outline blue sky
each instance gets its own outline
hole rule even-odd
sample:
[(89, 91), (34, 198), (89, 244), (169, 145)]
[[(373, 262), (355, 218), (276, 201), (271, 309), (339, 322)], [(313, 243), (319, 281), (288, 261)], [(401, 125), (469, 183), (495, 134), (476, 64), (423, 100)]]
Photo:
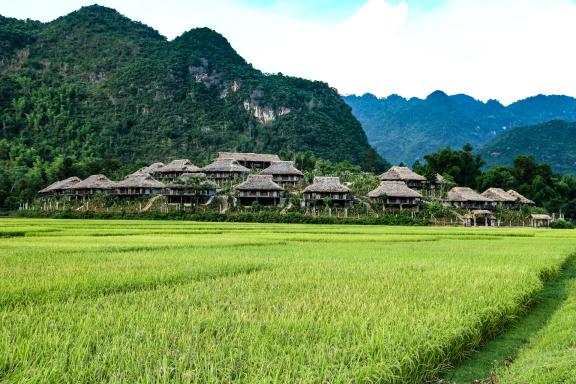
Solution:
[(344, 94), (371, 92), (379, 96), (396, 93), (406, 97), (424, 97), (438, 88), (450, 94), (465, 93), (480, 99), (496, 98), (505, 103), (536, 94), (565, 94), (576, 96), (576, 55), (573, 48), (573, 40), (576, 35), (576, 0), (566, 0), (162, 0), (16, 0), (0, 2), (0, 15), (48, 21), (94, 2), (117, 9), (120, 13), (153, 27), (171, 39), (194, 27), (208, 26), (223, 34), (243, 57), (257, 68), (269, 73), (277, 72), (327, 82)]

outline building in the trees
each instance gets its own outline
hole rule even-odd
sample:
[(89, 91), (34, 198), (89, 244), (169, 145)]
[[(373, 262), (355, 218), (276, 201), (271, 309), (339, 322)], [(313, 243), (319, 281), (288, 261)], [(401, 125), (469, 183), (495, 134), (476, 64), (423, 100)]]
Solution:
[(249, 206), (256, 202), (261, 205), (270, 206), (276, 206), (282, 203), (285, 197), (285, 189), (273, 181), (273, 175), (249, 175), (246, 180), (236, 187), (236, 193), (239, 203), (244, 206)]
[(115, 190), (117, 195), (120, 197), (129, 197), (134, 198), (161, 194), (165, 186), (163, 183), (155, 179), (150, 174), (144, 173), (142, 174), (134, 174), (127, 176), (124, 180), (117, 182)]
[(154, 171), (150, 174), (154, 177), (161, 180), (173, 180), (179, 177), (185, 173), (190, 173), (199, 172), (200, 168), (194, 165), (190, 160), (186, 159), (181, 159), (177, 160), (174, 160), (167, 164), (161, 167), (159, 167)]
[(458, 208), (470, 210), (488, 210), (494, 208), (495, 202), (491, 199), (483, 196), (470, 188), (466, 187), (454, 187), (448, 192), (446, 201), (450, 204)]
[(202, 168), (201, 172), (205, 173), (206, 177), (220, 185), (244, 179), (250, 172), (249, 169), (241, 165), (235, 160), (231, 158), (224, 158), (222, 159), (218, 159)]
[(100, 174), (96, 175), (92, 175), (70, 187), (71, 195), (76, 197), (82, 199), (93, 196), (99, 194), (110, 194), (114, 192), (117, 185), (117, 183), (108, 179), (106, 176)]
[(502, 189), (500, 188), (489, 188), (482, 193), (482, 196), (486, 197), (494, 201), (498, 207), (510, 209), (517, 207), (517, 199)]
[(507, 191), (507, 193), (515, 198), (517, 202), (521, 203), (519, 204), (531, 205), (535, 205), (535, 202), (527, 198), (521, 194), (514, 190), (511, 189)]
[(368, 197), (380, 204), (385, 208), (396, 209), (403, 209), (407, 208), (412, 209), (418, 208), (422, 199), (422, 195), (418, 192), (409, 188), (404, 181), (382, 181), (378, 187), (372, 191), (368, 193)]
[(272, 162), (280, 161), (281, 159), (277, 156), (279, 155), (271, 154), (245, 153), (231, 152), (219, 152), (218, 155), (217, 160), (224, 159), (232, 159), (236, 160), (239, 164), (250, 169), (254, 168), (259, 169), (264, 169), (270, 166)]
[(533, 227), (548, 227), (552, 221), (553, 220), (551, 216), (546, 214), (532, 214), (527, 217), (530, 221), (530, 225)]
[(404, 181), (409, 188), (418, 189), (423, 189), (427, 187), (428, 183), (427, 179), (423, 176), (416, 173), (407, 167), (393, 166), (387, 171), (380, 175), (379, 178), (382, 181)]
[(352, 205), (353, 201), (350, 189), (340, 183), (339, 177), (315, 177), (312, 184), (305, 188), (303, 194), (305, 206), (321, 205), (327, 202), (335, 206), (347, 207)]
[(303, 181), (304, 175), (301, 171), (294, 167), (293, 161), (276, 161), (271, 163), (271, 165), (263, 170), (262, 169), (261, 175), (272, 175), (274, 182), (281, 185), (285, 187), (295, 186)]
[(185, 173), (171, 183), (167, 184), (164, 193), (168, 203), (171, 204), (195, 205), (202, 204), (206, 204), (216, 195), (218, 186), (213, 182), (207, 179), (205, 173)]
[(71, 194), (71, 187), (81, 182), (80, 178), (74, 176), (63, 180), (57, 181), (51, 184), (38, 192), (41, 196), (46, 197), (66, 196)]

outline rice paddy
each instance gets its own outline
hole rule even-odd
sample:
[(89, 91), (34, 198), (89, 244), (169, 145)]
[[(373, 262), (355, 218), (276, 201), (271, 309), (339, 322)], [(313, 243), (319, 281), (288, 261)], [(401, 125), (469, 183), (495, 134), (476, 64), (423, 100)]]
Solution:
[[(105, 383), (211, 382), (346, 383), (350, 382), (415, 383), (433, 380), (520, 316), (537, 298), (546, 280), (555, 279), (568, 259), (576, 250), (576, 238), (570, 230), (419, 228), (390, 227), (128, 221), (0, 219), (0, 382), (18, 383), (75, 382)], [(549, 339), (559, 332), (542, 330), (532, 349), (523, 354), (528, 361), (551, 345)], [(561, 327), (574, 309), (569, 304), (552, 317), (551, 326)], [(522, 369), (515, 371), (511, 368), (503, 375), (510, 383), (523, 382)], [(569, 361), (574, 344), (566, 341), (564, 361)]]

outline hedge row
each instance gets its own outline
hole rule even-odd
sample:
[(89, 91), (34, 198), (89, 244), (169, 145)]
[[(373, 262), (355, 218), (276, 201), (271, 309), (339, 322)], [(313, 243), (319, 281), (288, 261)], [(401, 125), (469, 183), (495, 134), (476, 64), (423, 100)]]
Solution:
[(429, 225), (430, 221), (401, 214), (391, 215), (356, 217), (312, 216), (295, 213), (282, 214), (277, 212), (235, 213), (220, 214), (216, 213), (194, 213), (179, 211), (166, 213), (154, 212), (135, 213), (123, 212), (95, 212), (89, 211), (85, 212), (67, 211), (23, 211), (12, 211), (10, 216), (19, 217), (68, 219), (111, 219), (144, 220), (181, 220), (211, 222), (244, 222), (267, 223), (290, 223), (313, 224), (346, 224), (369, 225), (396, 225), (419, 226)]

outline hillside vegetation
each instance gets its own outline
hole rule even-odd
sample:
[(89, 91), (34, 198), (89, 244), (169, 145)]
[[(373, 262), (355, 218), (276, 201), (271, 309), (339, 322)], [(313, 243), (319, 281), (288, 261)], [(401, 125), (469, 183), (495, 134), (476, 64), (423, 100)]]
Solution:
[(31, 191), (55, 179), (57, 173), (73, 164), (84, 173), (104, 172), (112, 176), (121, 168), (133, 169), (140, 164), (186, 157), (203, 164), (219, 150), (278, 152), (282, 150), (292, 152), (312, 151), (316, 156), (333, 161), (347, 161), (369, 168), (383, 168), (385, 164), (369, 145), (360, 125), (336, 91), (324, 83), (278, 75), (267, 75), (255, 69), (236, 53), (224, 37), (207, 28), (192, 29), (171, 42), (148, 26), (132, 21), (111, 9), (99, 6), (89, 6), (48, 23), (0, 18), (0, 206), (6, 206), (7, 193), (21, 201)]
[(556, 172), (576, 174), (576, 123), (570, 123), (563, 121), (552, 121), (544, 124), (514, 128), (502, 133), (484, 146), (480, 151), (488, 166), (501, 165), (510, 165), (517, 156), (522, 154), (531, 156), (539, 162), (548, 163)]
[[(359, 119), (371, 143), (381, 155), (396, 164), (402, 162), (411, 164), (418, 159), (422, 159), (423, 155), (447, 146), (458, 149), (468, 142), (477, 148), (510, 129), (514, 127), (543, 123), (555, 119), (576, 121), (576, 99), (565, 96), (549, 96), (539, 95), (518, 101), (506, 107), (495, 100), (483, 102), (462, 94), (450, 96), (440, 91), (436, 91), (424, 99), (415, 98), (407, 99), (394, 95), (380, 99), (370, 94), (359, 96), (347, 96), (343, 99), (352, 107), (354, 115)], [(561, 146), (562, 141), (558, 140), (559, 151), (565, 151)], [(550, 142), (556, 139), (551, 132)]]

